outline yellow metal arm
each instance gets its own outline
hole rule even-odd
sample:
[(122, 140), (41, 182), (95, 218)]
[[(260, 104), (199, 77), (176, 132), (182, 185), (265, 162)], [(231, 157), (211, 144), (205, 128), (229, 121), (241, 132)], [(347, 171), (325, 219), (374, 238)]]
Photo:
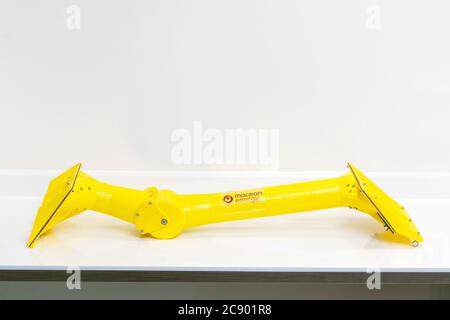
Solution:
[(98, 211), (134, 224), (142, 234), (148, 234), (159, 239), (169, 239), (175, 237), (185, 229), (206, 224), (323, 209), (339, 207), (349, 207), (367, 213), (386, 227), (391, 233), (404, 238), (415, 245), (424, 240), (403, 207), (387, 195), (357, 169), (349, 164), (350, 172), (338, 178), (299, 183), (223, 193), (179, 195), (169, 190), (157, 190), (154, 186), (144, 190), (137, 190), (114, 186), (96, 180), (79, 170), (82, 165), (78, 164), (53, 180), (39, 210), (27, 245), (32, 247), (38, 238), (55, 225), (72, 216), (87, 210)]
[(179, 196), (179, 201), (183, 203), (187, 215), (186, 227), (191, 227), (211, 223), (253, 218), (275, 215), (308, 211), (344, 206), (346, 201), (341, 191), (345, 187), (343, 178), (333, 179), (299, 183), (251, 190), (246, 190), (230, 192), (225, 194), (218, 193), (214, 194), (196, 195), (183, 195)]

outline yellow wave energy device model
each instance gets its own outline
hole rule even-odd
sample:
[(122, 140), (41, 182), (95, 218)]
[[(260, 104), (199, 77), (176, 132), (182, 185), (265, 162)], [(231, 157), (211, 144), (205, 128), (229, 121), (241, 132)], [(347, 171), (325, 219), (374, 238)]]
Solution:
[(338, 207), (349, 207), (366, 213), (384, 225), (389, 234), (407, 241), (416, 247), (423, 239), (418, 230), (402, 206), (393, 200), (357, 169), (348, 163), (349, 172), (341, 177), (321, 180), (224, 193), (198, 194), (178, 194), (170, 190), (159, 190), (153, 187), (143, 190), (137, 190), (110, 185), (96, 180), (80, 170), (82, 164), (77, 164), (52, 181), (37, 214), (31, 234), (27, 243), (27, 247), (33, 247), (38, 239), (55, 225), (86, 210), (98, 211), (135, 224), (141, 234), (150, 234), (153, 238), (164, 239), (174, 238), (187, 228), (213, 223)]

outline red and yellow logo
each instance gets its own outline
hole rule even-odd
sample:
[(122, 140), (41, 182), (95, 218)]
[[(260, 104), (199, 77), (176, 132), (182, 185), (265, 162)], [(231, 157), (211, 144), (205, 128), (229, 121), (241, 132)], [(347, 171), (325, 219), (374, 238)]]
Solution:
[(227, 204), (231, 203), (233, 201), (233, 197), (230, 195), (226, 195), (223, 197), (223, 201)]

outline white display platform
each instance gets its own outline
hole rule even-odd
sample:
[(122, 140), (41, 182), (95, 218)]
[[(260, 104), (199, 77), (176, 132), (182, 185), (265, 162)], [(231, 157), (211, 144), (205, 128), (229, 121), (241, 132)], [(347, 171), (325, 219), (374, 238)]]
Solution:
[[(404, 205), (426, 240), (417, 249), (404, 244), (388, 242), (374, 234), (384, 232), (383, 227), (369, 216), (357, 211), (343, 208), (208, 225), (187, 230), (176, 239), (160, 240), (140, 236), (134, 226), (108, 216), (92, 212), (86, 212), (62, 223), (41, 238), (34, 248), (30, 249), (25, 246), (36, 213), (49, 181), (57, 172), (10, 172), (2, 171), (0, 189), (4, 193), (0, 198), (0, 270), (65, 270), (67, 266), (80, 266), (83, 270), (168, 271), (254, 271), (277, 272), (364, 272), (375, 269), (399, 272), (450, 272), (450, 197), (445, 199), (447, 175), (423, 175), (367, 174), (381, 187)], [(126, 173), (89, 172), (97, 179), (130, 187), (142, 188), (152, 185), (162, 188), (170, 188), (180, 193), (215, 192), (336, 176), (340, 173), (276, 173), (270, 174), (244, 173)], [(435, 194), (430, 189), (431, 185), (435, 186)], [(407, 198), (410, 193), (416, 198)]]

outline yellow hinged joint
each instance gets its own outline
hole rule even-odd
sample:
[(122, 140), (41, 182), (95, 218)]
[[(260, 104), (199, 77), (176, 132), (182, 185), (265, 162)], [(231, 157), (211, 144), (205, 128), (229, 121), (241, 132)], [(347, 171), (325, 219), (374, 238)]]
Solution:
[(157, 231), (162, 229), (168, 226), (168, 220), (167, 216), (155, 200), (156, 200), (157, 188), (151, 187), (146, 190), (147, 196), (143, 202), (139, 207), (136, 212), (134, 221), (137, 228), (141, 234), (150, 234)]

